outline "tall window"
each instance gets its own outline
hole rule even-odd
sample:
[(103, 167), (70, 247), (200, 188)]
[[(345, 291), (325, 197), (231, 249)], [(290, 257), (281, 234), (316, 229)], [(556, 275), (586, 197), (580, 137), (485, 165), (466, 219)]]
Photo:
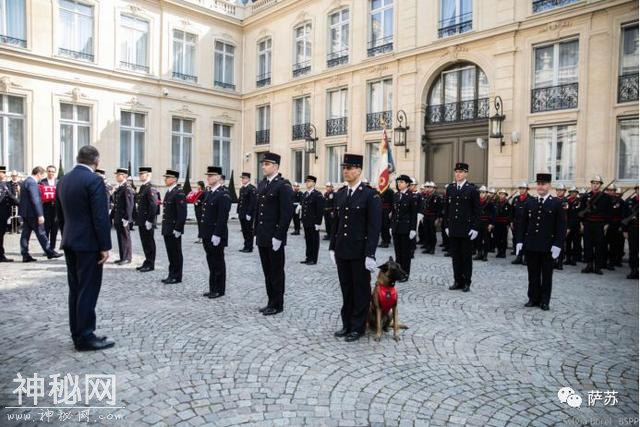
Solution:
[(637, 182), (639, 177), (638, 173), (639, 165), (638, 147), (639, 143), (639, 122), (638, 118), (627, 118), (618, 120), (618, 145), (617, 149), (618, 153), (617, 175), (617, 179), (624, 180), (633, 180)]
[(295, 140), (304, 139), (307, 135), (309, 130), (310, 116), (310, 96), (305, 96), (303, 97), (295, 98), (293, 101), (293, 122), (292, 139)]
[(257, 112), (256, 135), (256, 145), (263, 144), (269, 144), (270, 140), (270, 105), (265, 105), (257, 108)]
[(60, 103), (60, 139), (60, 151), (62, 159), (62, 163), (65, 170), (69, 170), (74, 165), (76, 153), (80, 147), (90, 144), (91, 124), (91, 107), (65, 103)]
[(121, 15), (120, 67), (136, 71), (149, 72), (148, 50), (149, 28), (149, 22), (138, 18), (126, 15)]
[(221, 87), (227, 89), (235, 89), (234, 78), (234, 57), (235, 47), (231, 45), (216, 40), (215, 45), (214, 86)]
[(308, 73), (311, 69), (312, 44), (311, 41), (311, 32), (312, 28), (311, 23), (306, 23), (298, 26), (294, 29), (295, 45), (295, 54), (293, 70), (293, 77)]
[(0, 43), (13, 45), (22, 47), (26, 47), (26, 21), (25, 0), (0, 0)]
[(534, 77), (532, 95), (532, 112), (544, 111), (571, 108), (576, 108), (578, 99), (578, 40), (571, 40), (534, 48)]
[(343, 182), (342, 169), (341, 165), (344, 154), (346, 150), (346, 145), (339, 145), (337, 146), (331, 146), (327, 147), (328, 154), (327, 159), (328, 159), (327, 166), (327, 176), (329, 181), (333, 183)]
[(368, 56), (373, 56), (393, 50), (393, 0), (370, 0), (370, 14), (369, 35)]
[(0, 164), (6, 165), (10, 169), (21, 171), (25, 171), (24, 156), (25, 149), (24, 132), (24, 121), (25, 117), (24, 110), (24, 99), (20, 97), (8, 95), (0, 95)]
[(561, 7), (567, 5), (577, 2), (579, 0), (532, 0), (532, 9), (533, 13), (537, 13), (552, 9), (557, 7)]
[(302, 149), (293, 149), (292, 152), (292, 164), (293, 178), (294, 182), (302, 183), (307, 176), (308, 172), (309, 155)]
[(378, 182), (377, 169), (379, 157), (379, 146), (380, 142), (366, 143), (366, 152), (365, 175), (370, 183), (374, 186), (374, 184)]
[(182, 177), (185, 174), (190, 161), (193, 136), (193, 121), (188, 119), (174, 118), (172, 120), (172, 167), (178, 171)]
[(544, 172), (551, 173), (553, 181), (570, 181), (575, 179), (576, 155), (576, 128), (575, 124), (533, 128), (534, 156), (534, 162), (533, 166), (535, 173)]
[(375, 81), (368, 83), (367, 131), (378, 130), (383, 129), (383, 122), (385, 122), (387, 127), (391, 127), (392, 123), (392, 79), (389, 78), (381, 80)]
[(90, 61), (94, 61), (94, 7), (74, 0), (59, 0), (59, 45), (58, 53), (63, 56)]
[(266, 151), (262, 152), (257, 152), (255, 153), (256, 159), (256, 172), (255, 174), (256, 178), (256, 182), (259, 182), (258, 183), (264, 178), (264, 174), (262, 170), (262, 164), (261, 164), (264, 159), (266, 152)]
[(347, 108), (348, 88), (342, 88), (335, 90), (329, 91), (327, 95), (327, 113), (326, 136), (343, 135), (347, 133), (347, 114), (348, 116)]
[(131, 162), (131, 169), (130, 173), (135, 174), (139, 167), (144, 164), (145, 125), (145, 114), (141, 113), (136, 113), (128, 111), (121, 111), (120, 136), (120, 167), (127, 167)]
[(620, 55), (619, 75), (618, 84), (618, 102), (638, 101), (639, 97), (638, 87), (639, 87), (638, 75), (639, 71), (639, 43), (638, 22), (623, 26), (622, 29), (622, 37)]
[(214, 123), (213, 136), (213, 164), (222, 167), (222, 173), (227, 176), (230, 176), (231, 163), (230, 159), (231, 141), (231, 127), (232, 126)]
[(330, 67), (348, 63), (349, 47), (349, 8), (344, 8), (329, 15), (329, 50), (327, 60), (327, 66)]
[(469, 31), (472, 29), (472, 0), (441, 0), (440, 9), (440, 20), (438, 28), (438, 37), (446, 37), (452, 35)]
[(260, 87), (268, 85), (271, 83), (271, 56), (272, 42), (270, 38), (258, 42), (258, 67), (256, 81), (256, 86)]
[(195, 73), (195, 55), (197, 39), (197, 36), (180, 30), (173, 30), (173, 78), (179, 79), (194, 83), (198, 82)]

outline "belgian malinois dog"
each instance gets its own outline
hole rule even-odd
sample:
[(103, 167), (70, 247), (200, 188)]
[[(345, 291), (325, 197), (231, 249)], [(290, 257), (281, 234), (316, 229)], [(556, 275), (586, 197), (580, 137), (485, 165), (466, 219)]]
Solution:
[(408, 329), (408, 327), (400, 323), (398, 317), (396, 282), (401, 281), (407, 278), (407, 274), (402, 268), (399, 263), (395, 262), (391, 256), (388, 261), (378, 267), (380, 271), (377, 277), (375, 286), (372, 293), (369, 315), (369, 328), (376, 333), (375, 340), (379, 341), (381, 337), (383, 328), (386, 332), (393, 321), (394, 337), (395, 342), (400, 340), (398, 333), (400, 329)]

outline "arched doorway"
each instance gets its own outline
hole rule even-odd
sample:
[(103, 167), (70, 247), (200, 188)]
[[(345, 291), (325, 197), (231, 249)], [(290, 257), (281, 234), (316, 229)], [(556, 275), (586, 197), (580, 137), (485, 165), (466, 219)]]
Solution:
[[(470, 164), (469, 181), (478, 184), (486, 183), (487, 177), (488, 150), (486, 149), (488, 141), (489, 93), (489, 84), (485, 72), (475, 64), (467, 62), (458, 62), (442, 70), (431, 85), (427, 93), (424, 126), (423, 146), (425, 153), (425, 177), (441, 185), (451, 182), (455, 163), (461, 161)], [(485, 144), (477, 144), (480, 138)]]

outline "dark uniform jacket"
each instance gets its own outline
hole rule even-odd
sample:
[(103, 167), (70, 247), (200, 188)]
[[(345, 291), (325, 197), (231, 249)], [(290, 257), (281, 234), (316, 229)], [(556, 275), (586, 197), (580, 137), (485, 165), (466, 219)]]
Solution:
[(495, 222), (499, 224), (509, 224), (512, 218), (512, 213), (513, 207), (509, 204), (506, 198), (504, 202), (498, 201), (496, 203), (496, 215)]
[(133, 217), (134, 198), (135, 194), (133, 190), (129, 185), (125, 183), (117, 187), (113, 194), (113, 203), (114, 201), (113, 210), (114, 220), (120, 223), (123, 219), (131, 222)]
[[(582, 218), (583, 222), (592, 222), (608, 224), (611, 220), (611, 198), (605, 193), (600, 192), (596, 193), (590, 191), (582, 195), (580, 203), (581, 207), (580, 211), (584, 212)], [(585, 211), (590, 205), (590, 212)], [(598, 194), (601, 194), (594, 202), (593, 199), (595, 199)]]
[(484, 226), (491, 225), (495, 225), (496, 211), (495, 206), (493, 202), (489, 197), (485, 197), (484, 200), (480, 199), (480, 221)]
[(174, 230), (183, 233), (187, 215), (187, 208), (186, 197), (182, 189), (175, 185), (171, 190), (166, 193), (163, 203), (163, 210), (162, 227), (161, 231), (163, 236), (172, 234)]
[(387, 189), (380, 194), (380, 195), (382, 202), (382, 208), (388, 213), (386, 214), (390, 213), (393, 208), (394, 194), (395, 194), (393, 190), (389, 187), (387, 187)]
[(229, 192), (220, 185), (215, 191), (206, 191), (202, 197), (202, 215), (201, 228), (202, 238), (206, 241), (210, 241), (213, 235), (217, 236), (221, 238), (221, 245), (226, 247), (228, 243), (228, 219), (231, 206), (231, 198)]
[(515, 226), (517, 226), (521, 223), (523, 218), (526, 201), (530, 199), (531, 197), (527, 192), (523, 198), (519, 194), (513, 198), (513, 217), (512, 221)]
[(11, 216), (11, 207), (20, 203), (16, 195), (13, 187), (10, 183), (2, 181), (0, 184), (0, 230), (4, 229), (7, 225), (7, 221)]
[(610, 197), (611, 203), (610, 214), (611, 212), (611, 224), (616, 230), (620, 230), (621, 222), (625, 216), (626, 210), (626, 206), (624, 202), (621, 198), (616, 196), (617, 197)]
[(302, 210), (302, 223), (304, 227), (312, 227), (316, 225), (321, 225), (323, 219), (324, 209), (324, 196), (318, 191), (314, 189), (309, 192), (305, 192), (301, 202)]
[(398, 234), (409, 234), (411, 230), (416, 231), (417, 213), (417, 200), (414, 194), (408, 191), (404, 193), (398, 191), (393, 196), (394, 200), (391, 221), (391, 228), (393, 233)]
[(518, 230), (516, 238), (516, 243), (523, 243), (523, 248), (528, 251), (539, 252), (550, 252), (552, 245), (563, 249), (566, 230), (566, 216), (560, 199), (549, 195), (545, 201), (541, 206), (538, 201), (538, 197), (530, 197), (526, 202), (523, 208), (524, 212), (522, 222), (522, 226)]
[(636, 229), (637, 231), (639, 225), (638, 220), (638, 205), (639, 203), (637, 194), (628, 198), (625, 202), (626, 207), (625, 211), (625, 217), (623, 227), (623, 231), (628, 231), (632, 229)]
[(348, 194), (348, 186), (343, 187), (335, 193), (337, 217), (331, 239), (329, 249), (335, 251), (336, 258), (348, 260), (353, 259), (363, 259), (367, 257), (375, 258), (381, 226), (382, 209), (380, 196), (376, 190), (361, 183), (349, 199)]
[(289, 181), (284, 179), (279, 172), (270, 183), (266, 177), (259, 183), (257, 191), (258, 197), (258, 202), (255, 220), (255, 225), (256, 245), (264, 247), (272, 247), (272, 237), (280, 240), (285, 246), (289, 225), (293, 215), (293, 190)]
[(141, 185), (136, 196), (137, 215), (136, 219), (138, 227), (144, 227), (147, 221), (155, 225), (155, 223), (159, 207), (158, 203), (159, 199), (159, 195), (157, 189), (152, 186), (150, 182)]
[(257, 203), (257, 195), (255, 186), (251, 184), (247, 184), (246, 186), (241, 187), (239, 191), (239, 195), (237, 207), (237, 212), (241, 220), (245, 220), (247, 215), (253, 219), (255, 215), (255, 211)]
[(449, 237), (468, 237), (469, 231), (472, 230), (479, 231), (479, 222), (480, 210), (479, 195), (477, 187), (473, 184), (466, 181), (459, 191), (456, 183), (451, 183), (446, 187), (444, 205), (444, 216), (443, 214), (444, 227), (449, 229)]
[(570, 230), (579, 230), (579, 218), (578, 214), (581, 208), (580, 197), (578, 196), (569, 196), (567, 199), (568, 208), (566, 214), (567, 212), (567, 228)]
[(335, 217), (336, 206), (336, 202), (335, 197), (336, 193), (333, 191), (325, 191), (324, 196), (323, 194), (324, 206), (324, 211), (329, 214), (331, 218)]
[(443, 201), (441, 196), (434, 192), (430, 194), (425, 194), (423, 197), (421, 211), (425, 218), (430, 219), (436, 219), (441, 216), (442, 210), (442, 205)]

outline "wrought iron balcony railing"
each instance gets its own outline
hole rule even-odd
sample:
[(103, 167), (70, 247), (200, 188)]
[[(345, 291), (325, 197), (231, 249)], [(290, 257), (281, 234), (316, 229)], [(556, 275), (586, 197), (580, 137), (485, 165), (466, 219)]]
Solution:
[(224, 89), (228, 89), (235, 90), (236, 88), (235, 84), (225, 82), (214, 80), (214, 87), (219, 87)]
[(22, 47), (26, 47), (26, 40), (5, 35), (0, 35), (0, 43), (5, 44), (7, 44)]
[(270, 129), (263, 129), (265, 130), (260, 130), (256, 131), (256, 145), (260, 145), (269, 144), (270, 142)]
[[(472, 28), (472, 13), (470, 12), (460, 16), (439, 21), (438, 32), (438, 37), (441, 38), (470, 31)], [(448, 24), (451, 22), (457, 22), (453, 24)]]
[(263, 87), (271, 84), (271, 73), (269, 72), (257, 76), (256, 81), (256, 87)]
[(292, 126), (292, 140), (298, 140), (305, 139), (308, 135), (309, 137), (311, 129), (310, 127), (310, 123), (304, 123), (302, 124), (296, 124)]
[(431, 105), (427, 107), (426, 118), (426, 124), (432, 124), (451, 123), (467, 121), (479, 119), (487, 119), (489, 116), (489, 98), (475, 99), (443, 104)]
[(552, 9), (558, 7), (566, 6), (579, 0), (534, 0), (532, 3), (532, 9), (533, 13), (537, 13)]
[(302, 62), (298, 63), (297, 63), (293, 65), (293, 77), (297, 77), (308, 73), (311, 69), (311, 62), (310, 60)]
[(338, 118), (326, 119), (326, 136), (330, 136), (345, 135), (347, 134), (347, 117), (342, 117)]
[(632, 74), (625, 74), (618, 77), (618, 103), (627, 102), (638, 101), (639, 97), (639, 76), (637, 72)]
[(388, 36), (386, 37), (369, 41), (368, 48), (367, 52), (369, 57), (375, 56), (381, 54), (392, 51), (393, 49), (393, 36)]
[(149, 67), (149, 66), (132, 63), (124, 61), (120, 61), (120, 68), (126, 69), (129, 70), (142, 72), (149, 73), (150, 68)]
[(382, 130), (386, 125), (386, 128), (390, 128), (392, 124), (392, 110), (379, 112), (368, 113), (366, 119), (366, 130), (369, 131)]
[(348, 49), (336, 52), (332, 52), (327, 55), (327, 67), (329, 68), (348, 63), (349, 60)]
[(197, 76), (185, 74), (174, 71), (171, 76), (175, 79), (183, 80), (184, 81), (193, 83), (197, 83)]
[(577, 108), (578, 102), (578, 82), (542, 88), (534, 88), (531, 92), (531, 113), (566, 109)]
[(59, 55), (60, 55), (76, 59), (79, 59), (89, 61), (94, 61), (94, 56), (93, 54), (77, 51), (67, 49), (63, 48), (59, 48)]

